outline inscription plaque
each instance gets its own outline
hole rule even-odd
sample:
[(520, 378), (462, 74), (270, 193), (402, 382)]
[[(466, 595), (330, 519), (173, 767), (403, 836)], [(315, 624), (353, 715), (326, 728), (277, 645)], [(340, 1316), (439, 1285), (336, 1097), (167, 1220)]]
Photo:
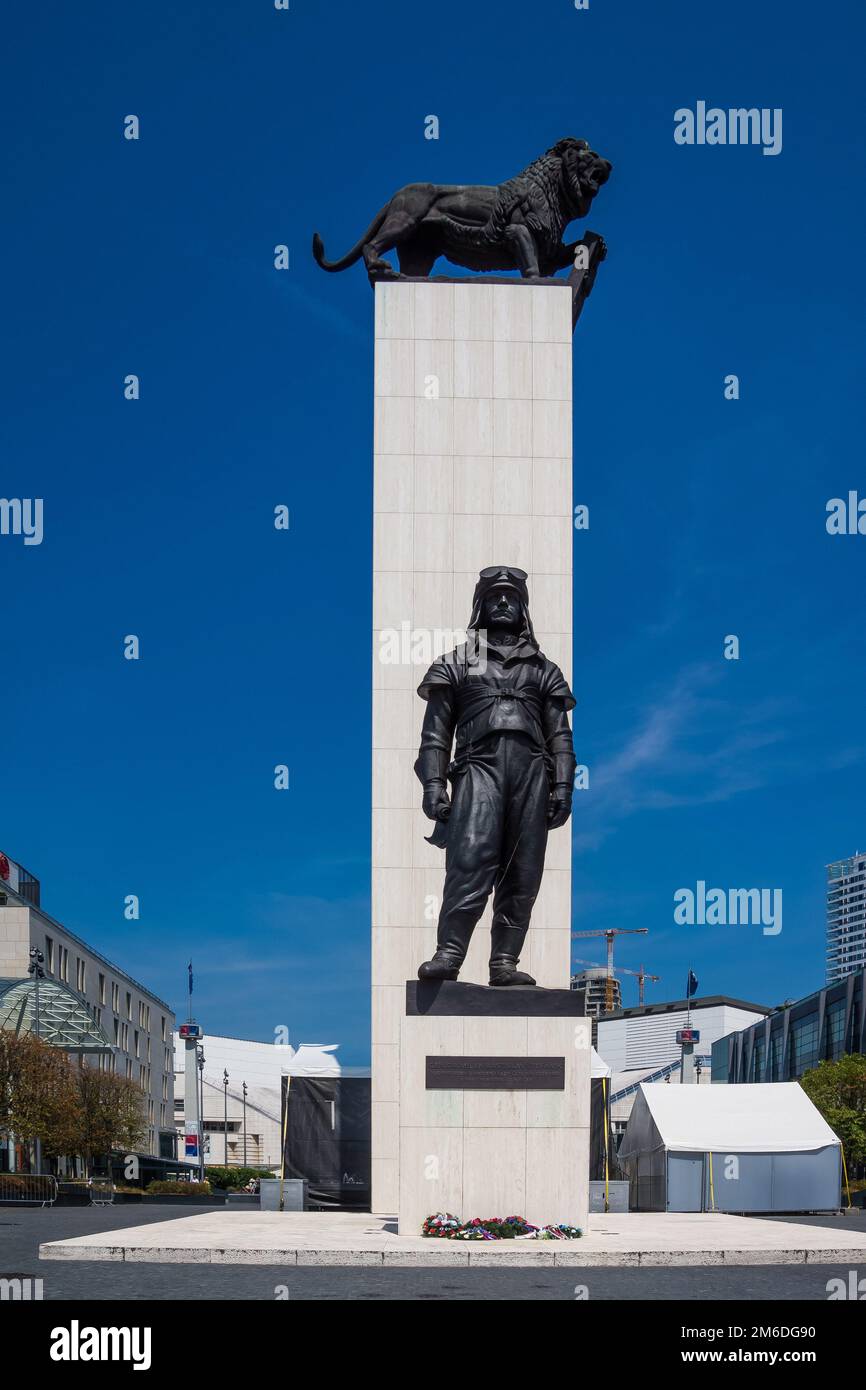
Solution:
[(565, 1057), (485, 1056), (437, 1056), (426, 1057), (426, 1089), (483, 1090), (542, 1090), (561, 1091), (565, 1089)]

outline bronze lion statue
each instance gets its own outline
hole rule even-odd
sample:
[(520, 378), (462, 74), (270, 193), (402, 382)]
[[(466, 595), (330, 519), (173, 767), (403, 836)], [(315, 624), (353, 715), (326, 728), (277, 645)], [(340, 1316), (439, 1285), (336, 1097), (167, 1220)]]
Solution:
[[(571, 220), (586, 217), (597, 191), (608, 179), (613, 166), (581, 140), (569, 137), (562, 139), (515, 177), (498, 186), (410, 184), (400, 189), (380, 211), (356, 245), (338, 261), (327, 261), (320, 234), (313, 234), (313, 256), (321, 268), (332, 273), (345, 269), (363, 257), (371, 282), (379, 278), (426, 277), (440, 255), (455, 264), (475, 271), (519, 270), (525, 279), (544, 278), (572, 264), (578, 243), (563, 244), (562, 233)], [(400, 276), (382, 254), (396, 248), (400, 269)]]

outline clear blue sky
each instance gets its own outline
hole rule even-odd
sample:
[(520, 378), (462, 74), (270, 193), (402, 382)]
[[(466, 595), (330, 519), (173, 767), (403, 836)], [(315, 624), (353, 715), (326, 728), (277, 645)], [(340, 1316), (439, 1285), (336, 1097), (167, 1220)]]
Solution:
[[(50, 0), (7, 20), (4, 83), (5, 304), (11, 347), (4, 370), (2, 496), (45, 498), (44, 544), (0, 537), (3, 624), (1, 848), (43, 878), (45, 908), (183, 1009), (187, 956), (196, 960), (196, 1008), (206, 1029), (266, 1039), (285, 1024), (293, 1041), (339, 1041), (347, 1063), (368, 1057), (368, 979), (372, 297), (361, 268), (328, 278), (308, 255), (314, 227), (339, 255), (396, 187), (413, 180), (496, 182), (514, 173), (565, 133), (586, 138), (616, 166), (588, 221), (610, 246), (575, 345), (575, 499), (591, 505), (591, 531), (575, 537), (575, 741), (593, 781), (575, 808), (574, 926), (649, 926), (650, 937), (626, 939), (617, 959), (664, 976), (649, 998), (680, 997), (690, 961), (706, 994), (724, 992), (772, 1004), (823, 983), (823, 864), (866, 844), (863, 590), (866, 537), (827, 537), (826, 499), (866, 486), (863, 458), (863, 6), (834, 0), (733, 0), (725, 5), (592, 0), (588, 13), (559, 2), (364, 6), (295, 0), (286, 14), (264, 0), (73, 6)], [(783, 153), (675, 145), (673, 111), (698, 102), (783, 109)], [(773, 939), (753, 927), (675, 927), (672, 894), (702, 878), (713, 886), (782, 888), (785, 929)], [(291, 532), (272, 530), (272, 508), (291, 506)], [(141, 375), (141, 401), (122, 400), (126, 373)], [(122, 659), (124, 634), (141, 636), (141, 661)], [(291, 791), (272, 790), (275, 763), (290, 765)], [(741, 660), (721, 659), (725, 634), (740, 636)], [(291, 271), (273, 270), (275, 244), (291, 247)], [(141, 922), (124, 921), (123, 899), (140, 894)], [(121, 138), (126, 114), (141, 117), (140, 141)], [(740, 376), (741, 400), (723, 400), (723, 377)], [(439, 142), (422, 138), (429, 113), (440, 117)]]

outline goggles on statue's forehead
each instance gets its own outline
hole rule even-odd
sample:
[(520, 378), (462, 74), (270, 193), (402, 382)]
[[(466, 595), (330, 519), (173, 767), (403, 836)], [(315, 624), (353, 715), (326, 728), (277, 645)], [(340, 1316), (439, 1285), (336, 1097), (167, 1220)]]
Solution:
[(527, 572), (515, 567), (510, 567), (506, 568), (495, 566), (480, 570), (480, 578), (485, 579), (490, 579), (500, 577), (506, 582), (513, 577), (523, 581), (527, 580), (528, 576)]

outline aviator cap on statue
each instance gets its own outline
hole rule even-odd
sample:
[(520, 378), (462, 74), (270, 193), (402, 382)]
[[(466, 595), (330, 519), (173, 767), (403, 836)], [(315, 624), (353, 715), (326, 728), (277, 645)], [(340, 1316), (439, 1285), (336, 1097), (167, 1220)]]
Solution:
[(483, 601), (490, 592), (498, 588), (509, 588), (518, 595), (521, 603), (524, 638), (537, 647), (536, 641), (529, 613), (527, 573), (518, 567), (498, 565), (485, 568), (481, 572), (474, 592), (472, 611), (469, 625), (469, 629), (477, 629), (480, 625)]

